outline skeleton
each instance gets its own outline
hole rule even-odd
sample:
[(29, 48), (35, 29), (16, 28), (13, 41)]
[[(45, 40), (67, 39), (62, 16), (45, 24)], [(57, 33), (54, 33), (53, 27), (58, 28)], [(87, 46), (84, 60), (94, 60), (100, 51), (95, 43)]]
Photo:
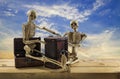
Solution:
[[(42, 52), (35, 49), (34, 48), (36, 47), (35, 43), (41, 43), (45, 44), (45, 42), (44, 41), (36, 40), (30, 40), (31, 37), (32, 39), (35, 35), (35, 29), (37, 28), (41, 30), (45, 30), (49, 32), (58, 36), (62, 36), (60, 34), (56, 33), (55, 32), (44, 27), (41, 28), (41, 27), (35, 25), (33, 21), (36, 19), (36, 12), (34, 10), (30, 10), (30, 12), (29, 10), (27, 14), (28, 16), (28, 21), (25, 25), (24, 23), (22, 27), (23, 35), (23, 43), (25, 44), (24, 49), (26, 52), (26, 56), (28, 57), (42, 61), (45, 63), (46, 62), (50, 62), (55, 64), (59, 66), (65, 71), (69, 71), (67, 64), (66, 66), (67, 59), (65, 55), (66, 54), (62, 54), (61, 58), (61, 62), (55, 60), (47, 57), (42, 53), (40, 53)], [(42, 57), (35, 57), (31, 55), (30, 56), (30, 52), (32, 52), (35, 51), (42, 54)]]
[[(68, 43), (71, 47), (72, 45), (72, 53), (69, 53), (69, 62), (68, 60), (67, 64), (70, 64), (77, 62), (79, 62), (74, 60), (78, 60), (77, 54), (75, 49), (77, 49), (75, 48), (80, 46), (79, 43), (86, 38), (86, 35), (84, 34), (82, 34), (78, 32), (77, 33), (78, 23), (77, 21), (71, 21), (70, 26), (71, 25), (72, 30), (73, 28), (73, 32), (68, 32), (64, 34), (64, 38), (66, 35), (68, 38)], [(74, 62), (74, 61), (75, 61), (75, 62)]]

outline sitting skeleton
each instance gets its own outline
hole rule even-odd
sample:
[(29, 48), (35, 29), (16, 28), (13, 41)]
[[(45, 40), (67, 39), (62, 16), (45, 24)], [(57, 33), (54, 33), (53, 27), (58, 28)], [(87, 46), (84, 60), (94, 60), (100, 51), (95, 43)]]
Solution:
[(67, 64), (70, 64), (78, 62), (78, 58), (77, 55), (76, 50), (75, 50), (77, 46), (79, 47), (80, 46), (80, 42), (85, 38), (86, 38), (86, 35), (77, 31), (78, 25), (79, 24), (75, 21), (73, 21), (70, 23), (72, 30), (73, 28), (73, 32), (69, 32), (64, 34), (64, 36), (67, 36), (68, 38), (68, 43), (71, 47), (72, 45), (72, 51), (69, 55), (69, 62), (68, 60)]
[(34, 23), (33, 21), (36, 19), (36, 12), (33, 10), (29, 11), (28, 10), (27, 16), (28, 14), (28, 22), (24, 24), (23, 24), (22, 28), (23, 34), (23, 43), (25, 44), (24, 49), (26, 52), (26, 54), (30, 54), (29, 53), (34, 51), (32, 50), (36, 47), (35, 43), (42, 43), (40, 42), (45, 43), (43, 41), (37, 40), (30, 40), (31, 37), (32, 39), (35, 35), (35, 30), (37, 27)]
[(45, 42), (44, 41), (36, 40), (30, 40), (31, 37), (32, 39), (35, 35), (35, 30), (36, 28), (41, 29), (43, 29), (49, 32), (58, 36), (60, 36), (60, 34), (58, 34), (44, 27), (41, 28), (35, 25), (33, 21), (36, 19), (36, 12), (34, 10), (30, 10), (30, 12), (29, 10), (27, 14), (28, 16), (28, 21), (25, 25), (24, 23), (22, 28), (23, 34), (23, 43), (25, 44), (24, 49), (26, 52), (26, 56), (31, 58), (39, 60), (45, 62), (50, 62), (60, 66), (65, 70), (66, 70), (66, 63), (64, 63), (68, 61), (67, 60), (64, 54), (62, 55), (61, 60), (62, 62), (61, 63), (53, 59), (49, 58), (44, 55), (43, 56), (38, 58), (38, 57), (31, 56), (30, 53), (31, 52), (35, 51), (39, 53), (40, 53), (42, 52), (34, 49), (36, 47), (35, 43), (44, 43), (45, 45)]
[(36, 12), (33, 10), (31, 10), (27, 12), (28, 17), (28, 21), (25, 25), (24, 23), (22, 27), (23, 35), (23, 43), (25, 44), (24, 49), (27, 53), (27, 55), (30, 51), (34, 52), (33, 51), (36, 45), (34, 44), (37, 43), (44, 43), (45, 45), (45, 42), (44, 41), (36, 40), (30, 40), (31, 37), (32, 39), (35, 35), (35, 32), (36, 28), (40, 29), (41, 30), (45, 30), (53, 34), (60, 36), (60, 34), (58, 34), (44, 27), (40, 27), (35, 25), (34, 21), (36, 18)]

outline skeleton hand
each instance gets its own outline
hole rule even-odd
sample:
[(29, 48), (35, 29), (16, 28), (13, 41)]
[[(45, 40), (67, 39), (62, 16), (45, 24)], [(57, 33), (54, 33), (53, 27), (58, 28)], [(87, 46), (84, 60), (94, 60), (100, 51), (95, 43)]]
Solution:
[(73, 47), (77, 47), (75, 46), (80, 47), (80, 44), (75, 44), (69, 43), (67, 44)]
[(37, 28), (41, 30), (41, 29), (45, 29), (44, 25), (43, 27), (36, 26)]
[(36, 42), (46, 44), (45, 42), (38, 39), (36, 40), (34, 41)]

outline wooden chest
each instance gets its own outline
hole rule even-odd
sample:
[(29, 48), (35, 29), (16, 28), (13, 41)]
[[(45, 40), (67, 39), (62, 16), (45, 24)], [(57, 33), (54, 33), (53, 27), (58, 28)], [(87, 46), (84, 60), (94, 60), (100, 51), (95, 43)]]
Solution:
[[(61, 59), (61, 55), (63, 51), (66, 51), (68, 50), (68, 43), (67, 38), (57, 37), (46, 37), (48, 38), (44, 38), (45, 42), (46, 42), (45, 47), (45, 56), (46, 56), (55, 60), (60, 61)], [(54, 64), (47, 62), (45, 64), (46, 68), (47, 67), (55, 69), (60, 68), (60, 67)], [(66, 52), (65, 53), (66, 57), (68, 57), (68, 53)]]
[[(26, 44), (23, 43), (23, 39), (21, 38), (14, 38), (14, 52), (15, 62), (15, 66), (16, 68), (29, 67), (42, 66), (43, 66), (44, 63), (41, 61), (26, 57), (25, 54), (24, 45)], [(30, 54), (33, 56), (39, 57), (43, 56), (39, 53), (34, 51), (34, 52)], [(40, 43), (36, 43), (36, 45), (35, 49), (40, 51), (41, 49), (41, 44)], [(38, 38), (31, 38), (31, 40), (35, 39), (39, 39), (40, 41), (40, 37)]]

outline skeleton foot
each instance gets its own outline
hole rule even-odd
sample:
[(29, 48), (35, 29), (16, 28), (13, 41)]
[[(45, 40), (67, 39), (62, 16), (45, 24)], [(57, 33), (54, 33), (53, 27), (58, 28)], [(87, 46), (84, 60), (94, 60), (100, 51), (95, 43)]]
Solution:
[(62, 73), (65, 72), (66, 72), (70, 73), (71, 69), (70, 70), (70, 65), (68, 65), (66, 64), (63, 68), (58, 71)]
[(78, 63), (79, 61), (80, 60), (76, 57), (77, 58), (70, 58), (68, 62), (66, 64), (70, 65), (71, 64)]

